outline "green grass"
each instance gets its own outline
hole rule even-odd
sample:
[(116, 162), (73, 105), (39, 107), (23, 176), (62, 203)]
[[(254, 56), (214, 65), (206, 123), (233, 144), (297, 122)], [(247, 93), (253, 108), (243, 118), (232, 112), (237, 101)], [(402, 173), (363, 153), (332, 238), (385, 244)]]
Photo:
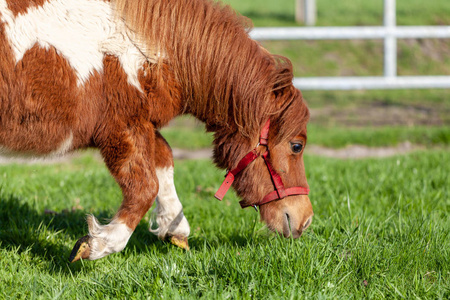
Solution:
[(198, 124), (197, 126), (189, 127), (188, 128), (181, 126), (173, 126), (166, 128), (162, 130), (162, 134), (172, 147), (177, 148), (181, 148), (185, 149), (192, 150), (211, 147), (213, 139), (212, 133), (206, 133), (203, 125)]
[[(449, 171), (450, 152), (431, 151), (390, 158), (347, 161), (309, 156), (305, 159), (315, 217), (309, 231), (300, 240), (287, 240), (268, 233), (253, 209), (241, 210), (235, 195), (231, 192), (222, 203), (213, 198), (213, 193), (220, 184), (224, 172), (214, 169), (209, 161), (176, 161), (176, 185), (191, 227), (190, 252), (186, 252), (158, 240), (147, 231), (148, 222), (141, 222), (125, 250), (98, 261), (69, 264), (67, 258), (76, 239), (86, 233), (85, 214), (92, 213), (101, 219), (111, 217), (120, 202), (120, 190), (101, 163), (87, 155), (70, 164), (37, 166), (0, 165), (0, 298), (67, 298), (71, 299), (156, 298), (195, 299), (199, 298), (294, 299), (307, 297), (316, 299), (355, 298), (401, 298), (448, 299), (450, 295), (450, 222)], [(59, 212), (55, 215), (44, 213), (46, 209)]]
[(428, 108), (436, 108), (444, 113), (441, 117), (450, 123), (450, 118), (447, 112), (450, 110), (450, 91), (445, 89), (436, 89), (432, 90), (422, 89), (405, 89), (403, 90), (382, 90), (360, 91), (303, 91), (302, 93), (308, 104), (308, 108), (322, 108), (331, 105), (338, 108), (346, 108), (371, 104), (375, 102), (383, 104), (387, 106), (412, 106)]
[(410, 127), (399, 126), (395, 127), (390, 126), (366, 128), (330, 127), (326, 127), (311, 125), (308, 128), (308, 143), (333, 148), (341, 148), (350, 145), (363, 145), (371, 147), (384, 147), (395, 146), (401, 143), (409, 142), (410, 143), (427, 147), (446, 146), (450, 145), (450, 126), (440, 127), (427, 127), (423, 126), (410, 128)]
[(212, 146), (213, 138), (213, 133), (207, 133), (203, 125), (198, 123), (195, 127), (187, 128), (177, 125), (171, 125), (170, 127), (164, 128), (161, 131), (162, 134), (169, 143), (171, 147), (192, 150), (204, 148), (208, 148)]

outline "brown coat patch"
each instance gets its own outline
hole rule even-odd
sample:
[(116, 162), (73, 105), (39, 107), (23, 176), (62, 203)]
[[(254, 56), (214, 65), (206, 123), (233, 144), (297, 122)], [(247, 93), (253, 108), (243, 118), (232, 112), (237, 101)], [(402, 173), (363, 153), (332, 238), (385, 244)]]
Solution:
[(3, 97), (2, 102), (1, 120), (0, 143), (9, 149), (15, 151), (33, 152), (39, 154), (49, 153), (57, 148), (66, 139), (71, 135), (71, 128), (77, 127), (77, 119), (76, 114), (80, 103), (76, 97), (77, 91), (75, 74), (67, 61), (57, 54), (53, 48), (46, 50), (35, 46), (26, 52), (22, 60), (16, 64), (13, 74), (6, 64), (2, 64), (2, 71), (6, 71), (2, 77), (3, 81), (9, 80), (8, 87), (5, 87), (6, 83), (2, 84), (2, 89), (8, 89), (7, 93), (0, 93)]
[(49, 0), (6, 0), (9, 9), (10, 9), (14, 16), (16, 16), (20, 14), (24, 14), (31, 8), (35, 8), (44, 5)]

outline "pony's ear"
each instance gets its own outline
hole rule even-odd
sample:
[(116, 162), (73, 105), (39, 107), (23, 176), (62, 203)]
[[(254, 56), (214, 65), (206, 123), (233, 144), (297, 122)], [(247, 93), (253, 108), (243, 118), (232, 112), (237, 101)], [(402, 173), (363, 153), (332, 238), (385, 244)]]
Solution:
[(282, 56), (278, 56), (274, 55), (275, 65), (275, 73), (272, 91), (276, 98), (285, 93), (287, 88), (289, 88), (292, 86), (293, 74), (293, 69), (292, 64), (289, 59)]

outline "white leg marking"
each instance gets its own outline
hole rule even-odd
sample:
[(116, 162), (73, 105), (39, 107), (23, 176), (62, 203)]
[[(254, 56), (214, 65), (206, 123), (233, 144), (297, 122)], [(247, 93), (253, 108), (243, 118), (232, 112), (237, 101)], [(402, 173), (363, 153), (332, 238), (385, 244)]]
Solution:
[(127, 225), (114, 218), (108, 225), (101, 225), (94, 216), (90, 215), (87, 220), (89, 228), (89, 234), (91, 238), (89, 246), (90, 246), (90, 251), (89, 260), (93, 260), (101, 258), (110, 254), (118, 252), (124, 249), (133, 232)]
[(15, 55), (16, 62), (20, 62), (27, 50), (37, 44), (44, 48), (53, 47), (63, 56), (67, 59), (69, 63), (76, 72), (80, 85), (87, 81), (94, 71), (102, 72), (104, 54), (110, 54), (118, 57), (128, 77), (128, 82), (140, 90), (142, 89), (138, 80), (138, 72), (145, 61), (145, 57), (136, 47), (129, 38), (125, 25), (114, 14), (111, 4), (101, 0), (51, 0), (39, 7), (30, 7), (25, 14), (21, 14), (15, 17), (9, 9), (5, 0), (0, 0), (0, 7), (1, 21), (6, 23), (5, 31)]
[[(182, 209), (182, 205), (179, 200), (177, 195), (173, 179), (173, 174), (174, 172), (173, 167), (156, 169), (156, 174), (159, 181), (159, 189), (158, 196), (156, 200), (156, 207), (152, 213), (152, 220), (150, 223), (150, 231), (162, 239), (168, 236), (176, 236), (187, 237), (190, 233), (190, 228), (188, 222), (183, 213)], [(156, 229), (152, 229), (152, 226), (155, 220), (158, 226)]]

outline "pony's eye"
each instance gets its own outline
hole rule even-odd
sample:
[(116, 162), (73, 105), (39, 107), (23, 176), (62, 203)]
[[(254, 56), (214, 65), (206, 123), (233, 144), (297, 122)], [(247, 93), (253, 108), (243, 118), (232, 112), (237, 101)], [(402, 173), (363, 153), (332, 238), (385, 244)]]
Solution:
[(291, 150), (295, 153), (300, 153), (302, 151), (303, 147), (304, 146), (300, 143), (291, 143)]

